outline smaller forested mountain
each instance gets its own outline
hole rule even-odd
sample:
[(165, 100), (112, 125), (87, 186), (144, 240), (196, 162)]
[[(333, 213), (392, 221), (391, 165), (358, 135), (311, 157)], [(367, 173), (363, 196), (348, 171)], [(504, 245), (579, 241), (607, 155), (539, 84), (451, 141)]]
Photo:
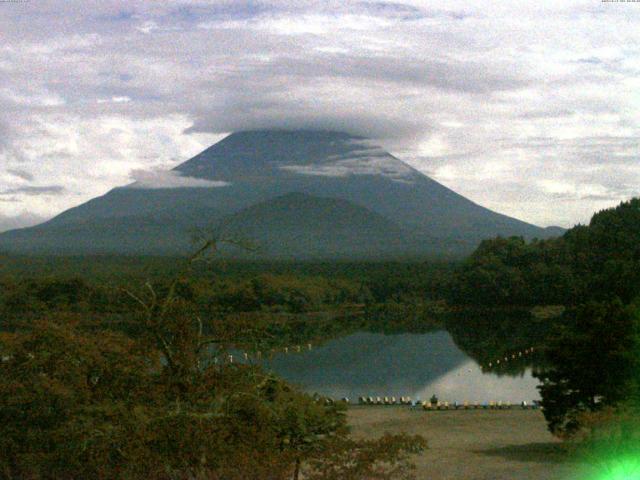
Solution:
[(376, 258), (381, 255), (401, 254), (406, 251), (405, 234), (397, 224), (380, 215), (346, 200), (319, 197), (295, 192), (250, 206), (224, 219), (222, 223), (226, 234), (238, 239), (244, 239), (259, 246), (256, 254), (276, 258), (301, 259), (314, 257), (347, 258), (355, 256), (361, 258), (371, 257)]
[(626, 303), (640, 293), (640, 198), (635, 198), (614, 208), (595, 213), (588, 225), (578, 225), (556, 239), (527, 241), (521, 237), (497, 238), (483, 241), (457, 273), (451, 289), (451, 300), (458, 304), (493, 305), (577, 304), (589, 300), (603, 300), (617, 297)]

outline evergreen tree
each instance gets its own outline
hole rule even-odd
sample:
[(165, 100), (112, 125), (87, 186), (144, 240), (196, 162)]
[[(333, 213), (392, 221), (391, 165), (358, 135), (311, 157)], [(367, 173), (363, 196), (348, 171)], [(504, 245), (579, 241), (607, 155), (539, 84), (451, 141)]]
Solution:
[(585, 412), (599, 411), (606, 407), (616, 405), (630, 398), (639, 372), (638, 351), (639, 345), (636, 333), (638, 319), (634, 309), (624, 306), (619, 299), (607, 302), (590, 302), (565, 313), (564, 318), (547, 345), (545, 353), (547, 367), (533, 374), (542, 381), (540, 389), (544, 414), (551, 432), (560, 436), (568, 436), (577, 432), (581, 426), (580, 419)]

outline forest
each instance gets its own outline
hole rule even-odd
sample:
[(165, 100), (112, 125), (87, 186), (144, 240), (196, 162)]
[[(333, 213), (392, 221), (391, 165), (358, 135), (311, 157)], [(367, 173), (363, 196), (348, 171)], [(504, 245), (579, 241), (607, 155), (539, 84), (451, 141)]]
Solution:
[[(487, 353), (527, 345), (534, 340), (539, 352), (533, 360), (549, 430), (564, 438), (587, 438), (586, 446), (604, 442), (637, 452), (640, 445), (640, 429), (635, 421), (640, 403), (640, 300), (640, 200), (635, 199), (594, 215), (589, 225), (577, 226), (555, 239), (526, 241), (520, 237), (487, 239), (463, 262), (224, 262), (208, 255), (214, 244), (206, 243), (190, 258), (134, 257), (1, 257), (0, 274), (0, 478), (200, 478), (215, 479), (254, 478), (361, 479), (412, 478), (411, 456), (427, 447), (425, 438), (400, 435), (362, 441), (351, 439), (342, 404), (307, 395), (253, 364), (212, 364), (209, 352), (237, 348), (260, 350), (310, 342), (319, 343), (354, 331), (423, 332), (446, 328), (464, 351), (483, 364)], [(530, 317), (532, 306), (555, 314)], [(489, 321), (482, 312), (493, 311)]]
[(521, 237), (486, 239), (457, 271), (448, 294), (451, 303), (489, 306), (512, 305), (546, 305), (551, 304), (574, 305), (590, 300), (600, 301), (616, 297), (625, 303), (632, 301), (640, 292), (640, 199), (635, 198), (616, 207), (595, 213), (589, 224), (576, 226), (557, 238), (527, 242)]
[[(519, 237), (484, 240), (472, 255), (456, 269), (448, 294), (449, 303), (496, 308), (517, 305), (562, 305), (566, 310), (551, 326), (543, 348), (545, 365), (535, 373), (541, 382), (540, 388), (545, 417), (552, 432), (565, 437), (583, 434), (585, 426), (593, 424), (610, 415), (614, 418), (628, 417), (628, 411), (636, 412), (629, 418), (636, 417), (640, 406), (639, 377), (640, 361), (640, 199), (635, 198), (614, 208), (596, 212), (588, 225), (578, 225), (556, 239), (527, 242)], [(627, 438), (636, 440), (632, 445), (636, 452), (640, 450), (638, 424), (625, 426)]]
[[(349, 313), (354, 309), (372, 311), (367, 317), (374, 318), (377, 310), (397, 303), (392, 292), (402, 291), (399, 285), (378, 287), (374, 294), (362, 282), (311, 275), (300, 276), (281, 273), (257, 274), (243, 267), (214, 280), (208, 275), (220, 265), (198, 265), (199, 256), (183, 263), (183, 271), (154, 275), (152, 280), (132, 274), (125, 283), (93, 280), (82, 275), (37, 277), (13, 271), (2, 279), (0, 361), (0, 477), (5, 478), (276, 478), (411, 478), (409, 455), (425, 448), (425, 439), (400, 435), (357, 441), (349, 437), (342, 404), (304, 394), (257, 366), (245, 364), (214, 364), (207, 359), (210, 346), (223, 350), (232, 346), (264, 348), (288, 342), (339, 335), (344, 329), (362, 329), (362, 316)], [(421, 304), (409, 307), (420, 312)], [(382, 301), (373, 304), (376, 293)]]

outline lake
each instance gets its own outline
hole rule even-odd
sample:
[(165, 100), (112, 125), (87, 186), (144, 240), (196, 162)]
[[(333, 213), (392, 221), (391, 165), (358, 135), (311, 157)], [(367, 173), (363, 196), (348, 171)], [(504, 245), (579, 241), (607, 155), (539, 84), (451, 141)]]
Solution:
[[(434, 393), (441, 401), (458, 402), (481, 402), (498, 401), (516, 403), (540, 399), (536, 386), (538, 382), (531, 374), (531, 369), (523, 365), (521, 374), (513, 376), (482, 372), (478, 363), (456, 346), (452, 337), (446, 330), (422, 334), (406, 333), (389, 335), (377, 333), (360, 332), (329, 341), (317, 347), (297, 353), (277, 353), (269, 360), (264, 362), (264, 366), (307, 392), (338, 398), (347, 397), (353, 400), (361, 396), (410, 396), (414, 399), (429, 399)], [(525, 362), (521, 357), (511, 362)]]

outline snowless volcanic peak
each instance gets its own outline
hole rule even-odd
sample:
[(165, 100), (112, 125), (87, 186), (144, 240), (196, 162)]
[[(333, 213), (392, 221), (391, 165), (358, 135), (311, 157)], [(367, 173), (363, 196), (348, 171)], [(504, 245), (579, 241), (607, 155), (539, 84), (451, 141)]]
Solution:
[(311, 176), (344, 177), (351, 175), (382, 175), (397, 181), (408, 181), (421, 174), (368, 139), (340, 132), (326, 131), (278, 131), (264, 130), (234, 133), (176, 168), (183, 176), (213, 179), (221, 181), (246, 180), (254, 176), (281, 176), (286, 173)]
[(264, 245), (259, 255), (276, 258), (403, 258), (439, 254), (463, 254), (472, 251), (481, 240), (499, 235), (546, 238), (550, 233), (538, 227), (487, 209), (469, 200), (407, 165), (368, 139), (340, 132), (263, 130), (234, 133), (170, 171), (139, 175), (135, 183), (125, 188), (116, 188), (106, 194), (62, 213), (53, 219), (35, 227), (0, 234), (0, 251), (24, 253), (47, 253), (184, 254), (193, 247), (190, 241), (192, 229), (219, 229), (222, 224)]

